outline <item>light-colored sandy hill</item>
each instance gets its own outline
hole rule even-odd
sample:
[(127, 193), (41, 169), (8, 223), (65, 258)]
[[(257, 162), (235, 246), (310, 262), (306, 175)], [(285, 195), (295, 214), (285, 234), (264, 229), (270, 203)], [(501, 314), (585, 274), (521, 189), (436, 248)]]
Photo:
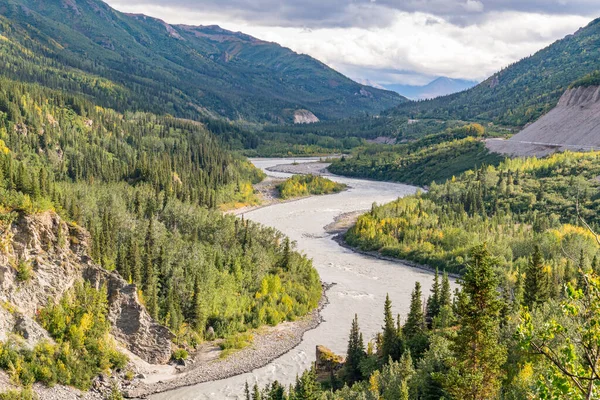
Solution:
[(577, 151), (587, 151), (600, 149), (600, 86), (570, 88), (563, 95), (555, 108), (519, 133), (507, 140), (492, 139), (486, 142), (487, 147), (493, 152), (518, 156), (545, 155), (558, 151), (570, 150)]

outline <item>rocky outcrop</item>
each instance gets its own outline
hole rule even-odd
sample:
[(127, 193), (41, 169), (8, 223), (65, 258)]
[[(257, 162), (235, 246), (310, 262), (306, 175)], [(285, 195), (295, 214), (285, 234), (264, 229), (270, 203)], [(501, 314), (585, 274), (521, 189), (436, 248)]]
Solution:
[(319, 119), (313, 113), (308, 110), (302, 109), (294, 111), (294, 123), (297, 124), (307, 124), (319, 122)]
[(139, 301), (136, 286), (127, 283), (117, 273), (109, 273), (96, 267), (87, 268), (83, 272), (83, 278), (90, 282), (98, 288), (106, 286), (110, 305), (108, 318), (112, 325), (112, 334), (131, 351), (147, 362), (154, 364), (165, 364), (171, 359), (171, 342), (173, 335), (167, 328), (155, 322)]
[(71, 230), (55, 213), (45, 213), (34, 216), (19, 216), (11, 223), (2, 222), (0, 226), (0, 300), (12, 305), (21, 313), (34, 317), (39, 309), (44, 307), (49, 300), (58, 299), (80, 278), (81, 265), (90, 262), (86, 255), (87, 237), (75, 229)]
[(330, 349), (326, 347), (321, 345), (316, 345), (316, 358), (315, 367), (318, 372), (335, 372), (341, 369), (344, 365), (345, 361), (344, 357), (334, 354)]
[(35, 320), (37, 312), (51, 301), (59, 299), (78, 281), (85, 279), (97, 287), (107, 286), (109, 298), (109, 319), (112, 324), (112, 332), (122, 345), (149, 363), (166, 363), (171, 355), (172, 333), (152, 319), (138, 299), (135, 286), (130, 285), (117, 274), (108, 272), (93, 262), (88, 254), (89, 234), (79, 226), (66, 224), (58, 215), (52, 212), (33, 215), (21, 215), (11, 222), (0, 222), (0, 341), (14, 333), (23, 338), (29, 347), (43, 338), (47, 338), (47, 334)]
[(518, 156), (528, 156), (532, 155), (541, 156), (555, 152), (568, 150), (577, 151), (588, 151), (600, 149), (600, 87), (595, 86), (568, 89), (560, 99), (556, 107), (535, 122), (527, 126), (520, 132), (507, 140), (487, 140), (487, 148), (493, 152)]

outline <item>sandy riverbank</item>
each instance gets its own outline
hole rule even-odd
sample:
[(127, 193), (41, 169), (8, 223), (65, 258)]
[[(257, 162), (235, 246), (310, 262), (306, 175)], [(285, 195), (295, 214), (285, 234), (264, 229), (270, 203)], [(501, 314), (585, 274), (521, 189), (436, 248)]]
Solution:
[(285, 173), (294, 174), (299, 174), (308, 175), (308, 174), (325, 176), (326, 175), (333, 175), (326, 169), (332, 164), (325, 162), (311, 162), (309, 163), (285, 164), (276, 165), (276, 166), (267, 168), (268, 171)]

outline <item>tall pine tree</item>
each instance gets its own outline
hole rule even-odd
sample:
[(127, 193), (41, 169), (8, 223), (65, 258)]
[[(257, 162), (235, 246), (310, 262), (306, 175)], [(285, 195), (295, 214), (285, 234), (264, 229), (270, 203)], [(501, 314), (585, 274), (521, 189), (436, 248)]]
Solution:
[(439, 280), (439, 272), (437, 268), (436, 269), (433, 284), (431, 290), (431, 294), (427, 301), (426, 310), (426, 320), (429, 327), (430, 327), (434, 319), (439, 313), (440, 309), (441, 293), (441, 286)]
[(387, 363), (390, 357), (394, 360), (398, 360), (401, 355), (401, 344), (399, 340), (398, 332), (396, 327), (395, 320), (392, 313), (392, 304), (388, 293), (384, 305), (384, 321), (383, 332), (381, 338), (380, 352), (381, 360), (385, 365)]
[(359, 328), (357, 315), (355, 313), (355, 317), (352, 323), (348, 344), (348, 347), (345, 365), (345, 370), (348, 384), (351, 384), (360, 380), (363, 378), (361, 371), (360, 365), (366, 355), (363, 338)]
[(499, 393), (503, 374), (502, 368), (507, 358), (506, 348), (500, 343), (499, 326), (499, 315), (501, 308), (497, 288), (498, 284), (495, 274), (496, 263), (491, 257), (485, 245), (475, 247), (471, 253), (472, 261), (467, 265), (466, 272), (463, 278), (463, 289), (460, 293), (457, 305), (459, 329), (452, 346), (454, 358), (451, 362), (450, 369), (442, 378), (444, 389), (456, 399), (477, 400), (496, 399)]
[(536, 244), (532, 257), (530, 258), (526, 273), (524, 292), (524, 303), (531, 309), (540, 304), (544, 303), (549, 298), (549, 278), (544, 269), (544, 264), (540, 248)]

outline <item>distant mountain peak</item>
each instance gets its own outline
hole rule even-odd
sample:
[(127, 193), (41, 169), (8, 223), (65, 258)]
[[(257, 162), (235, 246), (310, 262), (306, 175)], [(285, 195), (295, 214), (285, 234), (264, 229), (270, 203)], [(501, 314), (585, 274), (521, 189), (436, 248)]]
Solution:
[(554, 107), (563, 93), (571, 83), (598, 69), (600, 62), (600, 19), (595, 19), (584, 27), (527, 57), (520, 60), (497, 72), (477, 86), (463, 92), (416, 103), (402, 104), (386, 113), (411, 118), (427, 118), (489, 121), (501, 125), (515, 127), (522, 127), (536, 120)]
[(417, 100), (430, 99), (455, 93), (460, 92), (475, 86), (478, 82), (470, 80), (456, 79), (442, 76), (436, 78), (426, 85), (411, 85), (395, 84), (383, 85), (387, 89), (392, 90), (410, 99)]

